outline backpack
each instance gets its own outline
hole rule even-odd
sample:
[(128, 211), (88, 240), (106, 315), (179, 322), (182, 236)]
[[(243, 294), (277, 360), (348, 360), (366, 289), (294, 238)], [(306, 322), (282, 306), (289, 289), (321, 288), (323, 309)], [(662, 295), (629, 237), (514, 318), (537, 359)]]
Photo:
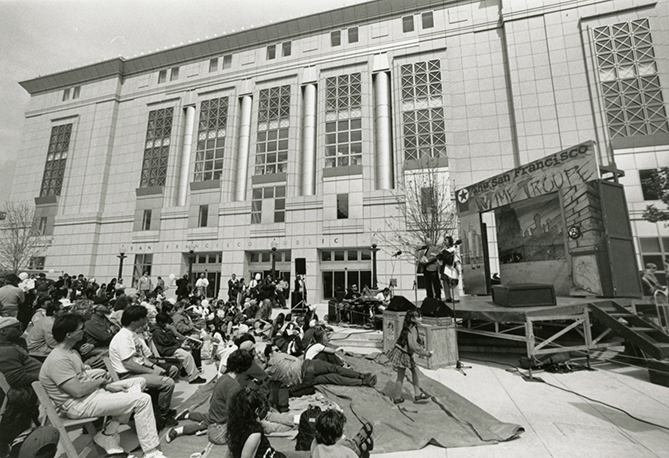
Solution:
[(305, 451), (310, 449), (315, 436), (315, 424), (318, 417), (322, 412), (320, 407), (316, 406), (310, 406), (301, 414), (298, 429), (298, 433), (296, 437), (296, 444), (295, 451)]

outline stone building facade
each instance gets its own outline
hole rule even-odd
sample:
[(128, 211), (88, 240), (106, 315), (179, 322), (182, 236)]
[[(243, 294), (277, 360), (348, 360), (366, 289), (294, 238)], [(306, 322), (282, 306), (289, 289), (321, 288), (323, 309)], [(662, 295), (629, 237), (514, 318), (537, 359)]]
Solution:
[(225, 279), (233, 272), (248, 279), (253, 273), (270, 271), (274, 256), (276, 270), (295, 279), (295, 259), (305, 258), (307, 288), (314, 303), (331, 297), (338, 288), (371, 283), (371, 244), (378, 243), (378, 281), (381, 288), (397, 278), (397, 293), (413, 298), (414, 264), (398, 258), (378, 240), (389, 218), (398, 218), (395, 192), (423, 156), (433, 157), (454, 187), (461, 187), (585, 141), (595, 141), (600, 165), (622, 169), (641, 261), (662, 259), (669, 254), (669, 234), (662, 226), (641, 221), (640, 214), (650, 197), (640, 183), (649, 171), (668, 165), (669, 131), (666, 112), (668, 70), (667, 1), (595, 0), (473, 1), (378, 0), (222, 36), (132, 59), (118, 58), (21, 82), (31, 96), (11, 200), (35, 202), (43, 231), (53, 239), (45, 257), (34, 261), (34, 267), (91, 276), (103, 281), (117, 275), (120, 249), (128, 256), (123, 274), (126, 280), (150, 269), (152, 276), (183, 275), (192, 260), (194, 272), (208, 272), (212, 294), (226, 291)]

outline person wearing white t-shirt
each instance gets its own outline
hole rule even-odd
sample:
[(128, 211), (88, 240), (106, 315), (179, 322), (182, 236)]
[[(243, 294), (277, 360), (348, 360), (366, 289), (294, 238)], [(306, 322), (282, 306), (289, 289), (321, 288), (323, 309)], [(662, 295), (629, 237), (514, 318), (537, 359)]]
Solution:
[(146, 343), (135, 333), (146, 326), (148, 312), (146, 308), (141, 306), (129, 306), (124, 310), (121, 320), (123, 327), (112, 339), (109, 346), (109, 355), (113, 368), (121, 379), (140, 377), (146, 381), (146, 388), (158, 390), (158, 410), (160, 417), (156, 419), (160, 430), (163, 426), (174, 426), (178, 423), (173, 417), (176, 412), (170, 409), (172, 397), (175, 387), (175, 383), (171, 376), (178, 374), (178, 369), (172, 365), (169, 372), (151, 360), (152, 354)]
[(314, 332), (313, 339), (314, 343), (308, 347), (305, 353), (305, 360), (319, 359), (325, 361), (341, 366), (344, 364), (343, 360), (336, 355), (336, 352), (343, 349), (340, 347), (335, 347), (328, 345), (325, 341), (325, 332), (319, 328)]
[(198, 279), (195, 284), (196, 292), (196, 296), (198, 297), (202, 297), (206, 298), (207, 296), (207, 289), (209, 285), (209, 281), (206, 277), (205, 273), (201, 273), (199, 278)]

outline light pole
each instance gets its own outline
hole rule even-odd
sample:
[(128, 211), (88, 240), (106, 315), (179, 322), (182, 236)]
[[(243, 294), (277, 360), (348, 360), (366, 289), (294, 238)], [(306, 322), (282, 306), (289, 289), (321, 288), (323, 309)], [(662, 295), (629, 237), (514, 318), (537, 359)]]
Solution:
[(275, 274), (276, 260), (277, 243), (275, 239), (274, 239), (271, 244), (271, 258), (272, 264), (271, 271), (272, 279), (274, 280), (276, 276)]
[(125, 253), (126, 249), (125, 245), (121, 245), (119, 249), (119, 253), (117, 256), (119, 259), (119, 269), (117, 279), (122, 281), (123, 265), (124, 259), (128, 257)]
[(373, 262), (372, 269), (372, 290), (376, 290), (378, 286), (377, 273), (377, 259), (376, 254), (379, 250), (379, 249), (376, 244), (372, 244), (371, 246), (372, 256), (372, 264)]
[(189, 263), (188, 274), (189, 282), (191, 289), (191, 291), (193, 286), (192, 269), (195, 258), (195, 251), (197, 247), (198, 246), (191, 242), (187, 247), (189, 251), (188, 254), (188, 259)]

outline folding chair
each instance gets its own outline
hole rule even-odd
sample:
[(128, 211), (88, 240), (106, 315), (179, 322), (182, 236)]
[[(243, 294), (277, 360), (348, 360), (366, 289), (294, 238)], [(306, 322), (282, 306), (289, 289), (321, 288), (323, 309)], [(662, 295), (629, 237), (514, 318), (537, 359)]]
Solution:
[(120, 379), (111, 362), (109, 358), (104, 356), (103, 361), (108, 372), (112, 380), (115, 382), (119, 381)]
[(0, 372), (0, 388), (4, 394), (2, 403), (0, 406), (0, 421), (1, 421), (5, 411), (8, 401), (8, 393), (10, 389), (10, 386), (6, 380), (3, 373)]
[[(59, 444), (64, 450), (68, 458), (83, 458), (96, 448), (93, 439), (97, 432), (94, 422), (99, 418), (95, 417), (72, 420), (64, 418), (59, 416), (53, 403), (39, 381), (34, 381), (32, 385), (41, 405), (45, 409), (48, 422), (58, 430), (60, 434)], [(83, 424), (88, 433), (88, 441), (82, 451), (78, 453), (68, 434), (68, 429), (80, 428)]]

